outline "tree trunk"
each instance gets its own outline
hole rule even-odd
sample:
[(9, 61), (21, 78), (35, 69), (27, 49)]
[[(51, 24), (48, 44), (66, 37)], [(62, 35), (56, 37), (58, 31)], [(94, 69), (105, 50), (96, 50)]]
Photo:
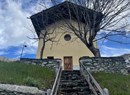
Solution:
[(43, 59), (43, 55), (45, 46), (45, 39), (41, 39), (43, 40), (43, 44), (40, 52), (40, 59)]
[(40, 52), (40, 59), (43, 59), (43, 54), (45, 45), (43, 45)]
[(90, 46), (92, 47), (88, 47), (91, 52), (92, 52), (95, 57), (101, 57), (99, 49), (94, 47), (95, 46)]

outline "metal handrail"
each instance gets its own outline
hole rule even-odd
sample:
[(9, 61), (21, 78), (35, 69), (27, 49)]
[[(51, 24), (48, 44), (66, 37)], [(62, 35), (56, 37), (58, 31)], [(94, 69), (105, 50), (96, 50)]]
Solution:
[[(100, 87), (100, 85), (97, 83), (97, 81), (94, 79), (94, 77), (91, 75), (91, 73), (87, 70), (87, 68), (83, 65), (83, 63), (80, 63), (80, 70), (83, 75), (87, 81), (89, 85), (89, 86), (94, 94), (94, 95), (108, 95), (108, 93), (107, 92), (104, 92), (104, 90)], [(85, 73), (85, 72), (87, 72)], [(88, 75), (86, 76), (86, 75)], [(86, 73), (87, 73), (87, 74)]]
[(51, 94), (49, 95), (57, 95), (57, 93), (59, 86), (61, 74), (62, 70), (62, 66), (60, 66), (58, 70), (58, 72), (56, 76), (55, 81), (53, 85), (53, 87), (51, 91)]

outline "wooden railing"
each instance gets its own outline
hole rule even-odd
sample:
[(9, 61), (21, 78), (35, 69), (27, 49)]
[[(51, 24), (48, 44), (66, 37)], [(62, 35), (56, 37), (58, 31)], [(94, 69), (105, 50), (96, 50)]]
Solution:
[(80, 71), (81, 73), (85, 78), (88, 83), (90, 88), (92, 91), (94, 95), (109, 95), (108, 90), (107, 89), (103, 90), (94, 78), (89, 71), (86, 66), (83, 65), (83, 63), (80, 63)]
[(57, 73), (54, 84), (53, 85), (53, 89), (52, 87), (51, 94), (49, 95), (57, 95), (58, 90), (60, 81), (60, 79), (62, 71), (62, 66), (60, 66)]

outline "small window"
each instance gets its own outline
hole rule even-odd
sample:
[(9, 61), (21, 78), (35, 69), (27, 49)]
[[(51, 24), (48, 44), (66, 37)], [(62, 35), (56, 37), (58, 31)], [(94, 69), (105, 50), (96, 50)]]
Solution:
[(53, 60), (54, 58), (54, 56), (48, 56), (47, 59), (49, 59)]
[(68, 34), (67, 33), (64, 37), (64, 38), (66, 41), (70, 41), (71, 40), (71, 36)]

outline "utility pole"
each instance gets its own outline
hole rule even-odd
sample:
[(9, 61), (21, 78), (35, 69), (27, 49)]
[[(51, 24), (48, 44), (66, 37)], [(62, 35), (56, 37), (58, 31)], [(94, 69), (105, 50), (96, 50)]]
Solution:
[(27, 45), (26, 46), (24, 42), (21, 53), (20, 58), (21, 59), (23, 54), (24, 48), (28, 46)]

